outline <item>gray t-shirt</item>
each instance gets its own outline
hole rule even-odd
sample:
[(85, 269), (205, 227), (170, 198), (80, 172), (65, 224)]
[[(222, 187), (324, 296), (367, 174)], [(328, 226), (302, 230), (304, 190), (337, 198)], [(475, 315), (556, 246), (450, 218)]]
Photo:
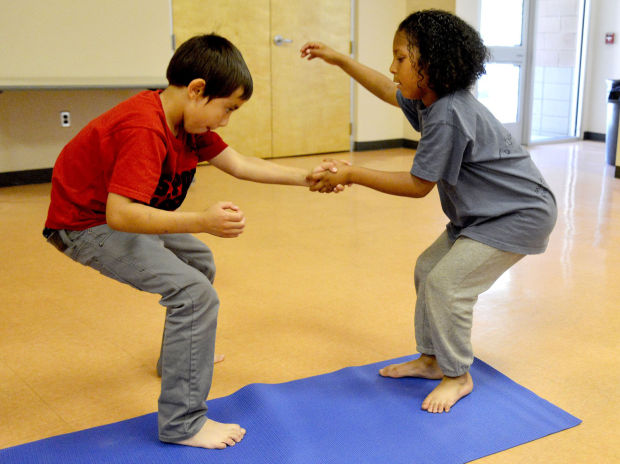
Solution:
[(552, 192), (527, 151), (513, 141), (508, 130), (468, 91), (459, 91), (441, 98), (426, 108), (421, 101), (405, 99), (398, 90), (397, 100), (410, 123), (421, 135), (410, 173), (424, 180), (436, 182), (443, 210), (450, 220), (447, 230), (452, 241), (462, 235), (502, 250), (523, 254), (543, 253), (557, 217), (556, 201)]

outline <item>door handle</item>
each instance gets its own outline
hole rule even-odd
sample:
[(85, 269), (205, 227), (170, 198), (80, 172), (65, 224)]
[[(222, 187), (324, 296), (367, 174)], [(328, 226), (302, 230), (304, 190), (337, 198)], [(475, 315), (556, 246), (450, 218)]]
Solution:
[(285, 44), (292, 43), (293, 41), (292, 39), (288, 39), (278, 34), (279, 35), (275, 35), (273, 39), (273, 43), (277, 46), (281, 46)]

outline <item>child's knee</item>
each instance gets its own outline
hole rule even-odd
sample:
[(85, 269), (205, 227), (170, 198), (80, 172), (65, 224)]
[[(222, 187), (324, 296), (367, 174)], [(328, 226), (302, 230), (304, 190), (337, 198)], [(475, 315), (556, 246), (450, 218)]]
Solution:
[(193, 263), (193, 266), (201, 272), (212, 284), (215, 278), (216, 272), (216, 268), (213, 256), (210, 250), (207, 248), (204, 253), (200, 255), (200, 258)]
[(219, 306), (219, 298), (213, 286), (207, 277), (195, 268), (190, 274), (185, 274), (182, 279), (180, 276), (175, 281), (175, 286), (170, 288), (170, 291), (163, 293), (161, 304), (167, 307), (169, 312), (177, 315), (186, 314), (186, 315), (198, 313), (198, 315), (208, 312), (217, 313)]
[(204, 271), (203, 272), (204, 274), (210, 282), (211, 283), (213, 283), (215, 278), (216, 273), (216, 269), (215, 264), (213, 260), (211, 260), (203, 267)]
[(207, 277), (194, 282), (188, 286), (187, 290), (191, 297), (196, 310), (212, 310), (214, 307), (216, 311), (219, 306), (219, 298), (211, 282)]
[(436, 262), (430, 259), (423, 254), (418, 257), (415, 264), (414, 273), (414, 278), (416, 286), (423, 282), (427, 279), (429, 274), (433, 269)]
[(450, 300), (458, 294), (457, 287), (452, 276), (448, 273), (444, 272), (439, 268), (435, 268), (427, 274), (425, 282), (425, 290), (427, 295), (440, 300), (445, 303), (450, 303)]

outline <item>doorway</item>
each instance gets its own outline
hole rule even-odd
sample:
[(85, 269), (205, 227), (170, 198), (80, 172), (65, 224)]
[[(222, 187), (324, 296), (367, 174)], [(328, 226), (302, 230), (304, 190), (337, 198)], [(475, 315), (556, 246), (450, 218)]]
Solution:
[(476, 88), (478, 98), (506, 127), (515, 141), (520, 144), (524, 142), (523, 129), (525, 93), (527, 78), (527, 61), (529, 0), (505, 0), (501, 2), (494, 0), (480, 0), (480, 34), (491, 55), (491, 59), (486, 66), (486, 73), (479, 79)]
[(580, 134), (584, 40), (585, 34), (586, 0), (563, 2), (550, 0), (457, 0), (457, 13), (477, 28), (493, 57), (486, 67), (487, 73), (479, 80), (475, 90), (477, 98), (491, 110), (510, 132), (515, 140), (524, 145), (578, 138)]
[(227, 38), (239, 48), (245, 59), (254, 79), (254, 92), (252, 98), (232, 116), (230, 125), (218, 130), (226, 142), (243, 154), (266, 158), (343, 151), (350, 150), (350, 80), (346, 74), (331, 66), (308, 66), (301, 61), (299, 50), (306, 41), (319, 40), (344, 53), (348, 53), (350, 45), (350, 1), (336, 0), (316, 0), (308, 8), (308, 2), (300, 0), (229, 0), (223, 1), (173, 0), (173, 27), (177, 45), (195, 35), (214, 32)]
[(530, 103), (531, 115), (529, 122), (529, 136), (528, 143), (550, 142), (580, 137), (581, 102), (583, 75), (583, 58), (585, 30), (586, 6), (585, 0), (579, 0), (571, 2), (560, 2), (549, 0), (534, 0), (535, 20), (533, 26), (533, 48)]

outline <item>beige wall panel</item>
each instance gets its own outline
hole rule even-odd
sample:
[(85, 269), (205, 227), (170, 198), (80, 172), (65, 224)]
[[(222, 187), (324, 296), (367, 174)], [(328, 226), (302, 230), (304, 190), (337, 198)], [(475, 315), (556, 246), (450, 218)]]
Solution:
[(456, 12), (456, 0), (407, 0), (407, 5), (408, 13), (415, 11), (427, 9), (438, 9), (452, 12)]
[[(44, 169), (52, 167), (62, 148), (88, 122), (122, 101), (137, 93), (141, 89), (127, 90), (47, 90), (7, 91), (0, 94), (0, 172), (22, 171), (36, 169)], [(71, 127), (65, 128), (60, 126), (60, 111), (71, 111)]]
[(308, 8), (308, 2), (297, 0), (271, 0), (271, 38), (278, 34), (294, 42), (280, 46), (272, 45), (273, 147), (273, 156), (282, 156), (348, 150), (350, 145), (349, 125), (350, 121), (350, 81), (348, 76), (339, 69), (317, 60), (303, 62), (299, 56), (300, 47), (308, 40), (318, 40), (326, 43), (341, 52), (349, 53), (350, 31), (350, 2), (341, 0), (321, 0), (312, 2), (312, 6)]
[(52, 86), (152, 86), (165, 84), (164, 72), (171, 55), (170, 22), (170, 0), (56, 0), (52, 1), (30, 0), (9, 1), (4, 0), (0, 15), (0, 87), (13, 88)]
[(173, 27), (176, 38), (177, 46), (194, 35), (209, 33), (216, 33), (227, 38), (239, 48), (252, 74), (254, 85), (254, 93), (250, 100), (240, 109), (233, 114), (228, 126), (217, 131), (228, 144), (243, 154), (264, 157), (271, 157), (271, 96), (269, 31), (270, 23), (269, 0), (254, 0), (250, 2), (242, 0), (173, 0)]

